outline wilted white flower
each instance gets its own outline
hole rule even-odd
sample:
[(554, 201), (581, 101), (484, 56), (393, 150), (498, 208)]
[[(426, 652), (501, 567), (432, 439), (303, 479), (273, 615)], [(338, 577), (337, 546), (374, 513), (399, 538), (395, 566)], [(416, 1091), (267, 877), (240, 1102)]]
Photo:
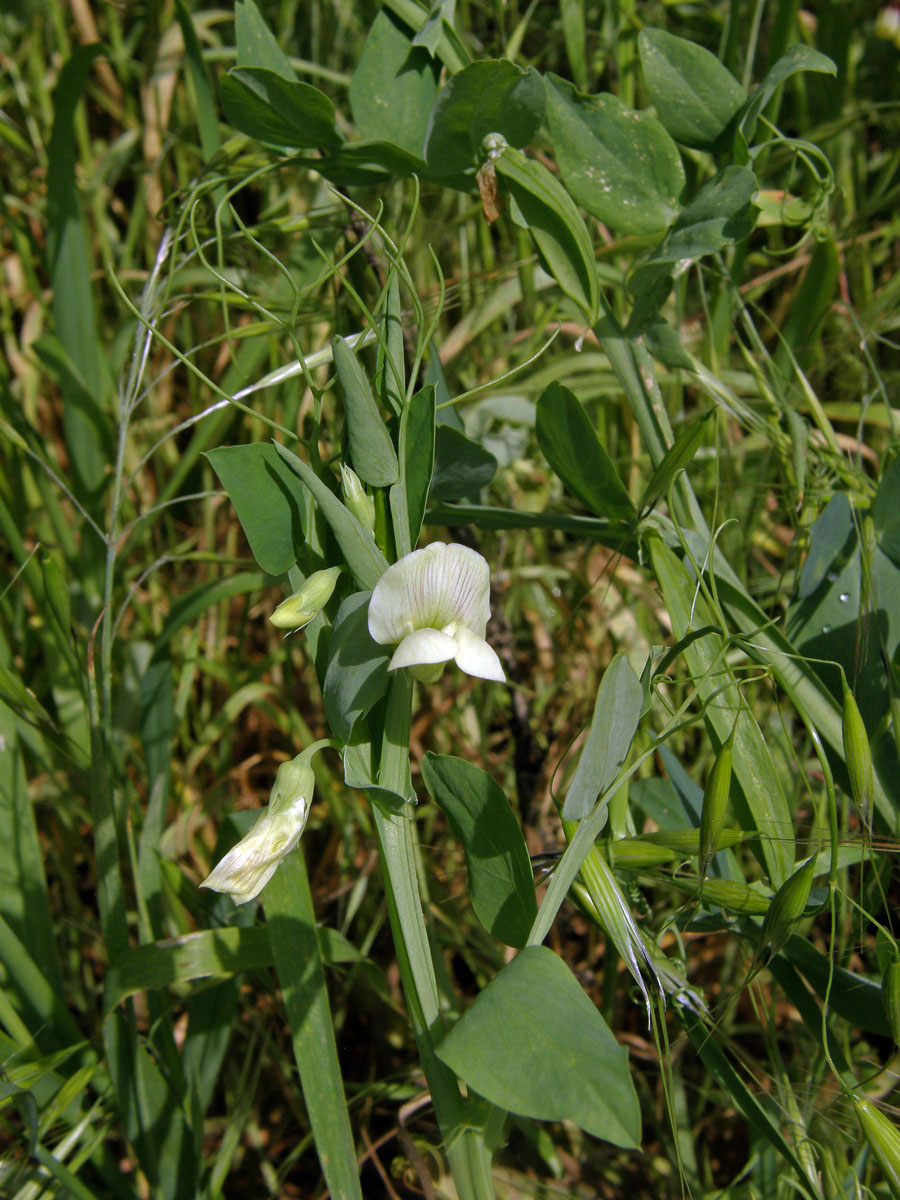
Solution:
[(484, 637), (490, 613), (488, 564), (481, 554), (461, 545), (436, 543), (407, 555), (386, 570), (374, 588), (368, 610), (369, 633), (376, 642), (387, 645), (399, 643), (387, 669), (394, 670), (408, 666), (420, 680), (433, 683), (450, 660), (470, 675), (503, 682), (505, 677), (500, 661)]
[(296, 848), (307, 820), (315, 781), (309, 761), (312, 750), (320, 748), (318, 744), (279, 767), (266, 810), (259, 816), (250, 830), (223, 858), (200, 886), (229, 894), (236, 905), (246, 903), (257, 897), (271, 878), (286, 855)]
[(278, 605), (270, 618), (271, 623), (279, 628), (295, 630), (301, 629), (316, 616), (330, 599), (341, 571), (341, 567), (333, 567), (313, 572), (298, 591)]

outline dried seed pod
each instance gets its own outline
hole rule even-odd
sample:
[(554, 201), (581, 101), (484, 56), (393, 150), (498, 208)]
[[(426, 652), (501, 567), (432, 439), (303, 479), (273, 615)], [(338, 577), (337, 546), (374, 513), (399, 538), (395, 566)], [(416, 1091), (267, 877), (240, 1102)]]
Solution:
[(807, 905), (815, 872), (816, 855), (812, 855), (781, 885), (771, 900), (762, 928), (757, 958), (764, 953), (771, 958), (783, 947)]
[(843, 687), (842, 733), (845, 760), (850, 780), (851, 792), (863, 823), (871, 831), (871, 811), (874, 789), (874, 777), (872, 757), (865, 725), (853, 694), (845, 680)]
[(731, 734), (720, 750), (709, 774), (703, 798), (700, 823), (699, 850), (699, 872), (701, 879), (705, 879), (710, 863), (715, 852), (722, 829), (728, 802), (732, 771), (734, 727)]
[(886, 1117), (876, 1105), (867, 1099), (854, 1095), (853, 1099), (855, 1111), (860, 1127), (871, 1152), (881, 1168), (893, 1199), (900, 1200), (900, 1131), (894, 1123)]
[(900, 958), (894, 958), (885, 968), (882, 977), (881, 990), (883, 1010), (891, 1031), (896, 1046), (900, 1047)]

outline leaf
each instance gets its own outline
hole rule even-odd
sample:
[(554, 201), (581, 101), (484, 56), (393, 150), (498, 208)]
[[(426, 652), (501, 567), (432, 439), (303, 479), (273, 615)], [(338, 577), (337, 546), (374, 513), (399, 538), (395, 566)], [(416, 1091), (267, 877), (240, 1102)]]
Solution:
[(740, 114), (739, 127), (741, 131), (748, 140), (752, 138), (759, 115), (782, 83), (793, 74), (804, 71), (812, 71), (836, 75), (837, 71), (836, 65), (831, 59), (810, 47), (798, 43), (788, 47), (784, 54), (767, 73), (762, 82), (749, 98)]
[(399, 475), (397, 455), (368, 380), (351, 348), (343, 338), (336, 336), (332, 342), (334, 363), (343, 392), (352, 466), (364, 482), (376, 487), (387, 487), (397, 482)]
[(567, 790), (563, 810), (563, 818), (576, 821), (588, 815), (599, 797), (615, 779), (624, 764), (640, 719), (643, 697), (641, 684), (623, 653), (617, 653), (603, 674), (597, 693), (590, 731), (580, 757), (578, 766)]
[(529, 946), (518, 954), (476, 998), (471, 1007), (437, 1047), (438, 1057), (479, 1094), (506, 1111), (540, 1120), (572, 1120), (589, 1133), (621, 1147), (637, 1148), (641, 1131), (639, 1102), (627, 1068), (627, 1050), (618, 1044), (603, 1019), (561, 959), (544, 946)]
[(47, 153), (47, 267), (51, 288), (54, 326), (57, 338), (71, 367), (59, 380), (63, 401), (63, 422), (66, 446), (80, 498), (91, 506), (98, 500), (106, 482), (111, 458), (111, 432), (101, 406), (110, 386), (105, 359), (96, 328), (90, 240), (82, 212), (76, 176), (76, 148), (75, 115), (91, 66), (104, 47), (96, 43), (78, 48), (63, 66), (53, 93), (53, 123)]
[(450, 186), (474, 187), (475, 172), (483, 157), (482, 144), (487, 134), (500, 134), (510, 146), (523, 147), (533, 139), (543, 119), (545, 97), (540, 75), (531, 68), (524, 70), (508, 60), (482, 60), (472, 64), (451, 78), (438, 95), (430, 115), (424, 152), (430, 176), (446, 183), (449, 177), (466, 177), (448, 180)]
[(343, 186), (359, 186), (381, 182), (394, 176), (405, 177), (414, 174), (424, 174), (426, 165), (423, 159), (387, 141), (371, 141), (367, 140), (344, 144), (339, 150), (325, 153), (322, 159), (315, 164), (317, 171), (336, 184)]
[(336, 128), (334, 107), (328, 97), (309, 83), (288, 81), (274, 71), (258, 67), (238, 67), (232, 69), (221, 81), (222, 104), (229, 122), (242, 132), (264, 143), (283, 148), (324, 148), (340, 146), (343, 140)]
[(573, 199), (590, 213), (614, 229), (627, 233), (652, 233), (666, 229), (678, 214), (685, 178), (678, 149), (661, 123), (650, 114), (633, 111), (613, 95), (585, 96), (557, 75), (546, 75), (547, 123), (561, 176)]
[(832, 496), (812, 527), (810, 533), (809, 547), (801, 569), (798, 587), (798, 595), (801, 600), (811, 596), (825, 579), (829, 568), (839, 555), (849, 552), (848, 541), (852, 534), (854, 543), (856, 539), (852, 511), (847, 495), (841, 491)]
[(302, 502), (294, 472), (280, 457), (273, 445), (265, 443), (251, 443), (232, 447), (222, 447), (209, 451), (206, 455), (232, 501), (254, 556), (262, 569), (273, 576), (282, 575), (294, 565), (304, 541)]
[(301, 479), (310, 491), (337, 539), (348, 566), (362, 589), (371, 590), (386, 569), (387, 563), (377, 546), (372, 536), (339, 500), (324, 481), (317, 476), (310, 466), (282, 445), (275, 442), (276, 450), (281, 458)]
[(429, 495), (429, 501), (455, 500), (476, 494), (493, 479), (498, 465), (495, 456), (449, 424), (439, 424), (435, 432), (435, 462)]
[(368, 605), (371, 593), (367, 591), (353, 594), (343, 601), (337, 613), (329, 645), (329, 659), (323, 687), (324, 704), (329, 723), (337, 738), (343, 742), (349, 741), (354, 725), (386, 692), (389, 680), (387, 666), (392, 650), (374, 641), (368, 631)]
[(629, 496), (582, 406), (571, 390), (555, 381), (545, 388), (538, 401), (535, 429), (539, 445), (551, 467), (570, 491), (599, 516), (629, 521), (636, 512)]
[(363, 139), (389, 141), (416, 156), (422, 157), (429, 113), (436, 94), (439, 65), (424, 48), (414, 46), (410, 35), (393, 15), (383, 8), (372, 22), (360, 57), (350, 82), (349, 97), (353, 119)]
[(671, 446), (666, 452), (647, 484), (638, 506), (639, 513), (644, 514), (655, 505), (659, 498), (667, 493), (670, 485), (677, 474), (691, 463), (705, 435), (707, 423), (715, 414), (715, 410), (711, 409), (692, 421), (682, 429)]
[(234, 9), (235, 15), (236, 63), (237, 67), (261, 67), (273, 71), (287, 81), (296, 81), (298, 77), (288, 57), (284, 52), (262, 17), (254, 0), (236, 0)]
[(466, 855), (471, 898), (475, 913), (488, 932), (505, 944), (518, 947), (524, 946), (537, 912), (533, 876), (528, 852), (522, 831), (503, 791), (490, 775), (462, 759), (428, 752), (422, 762), (422, 774), (429, 793), (446, 815), (453, 834), (462, 844)]
[(872, 506), (872, 517), (878, 546), (896, 567), (900, 567), (900, 458), (896, 458), (883, 473)]
[(745, 90), (715, 56), (702, 47), (658, 29), (643, 29), (639, 35), (638, 44), (647, 88), (659, 118), (676, 142), (699, 149), (713, 150), (726, 141), (727, 132), (748, 97)]
[(600, 307), (600, 294), (593, 248), (585, 224), (572, 199), (560, 183), (542, 164), (530, 159), (510, 145), (491, 158), (495, 171), (503, 180), (515, 201), (549, 273), (553, 275), (562, 291), (580, 306), (589, 325), (595, 323)]
[(406, 500), (409, 517), (409, 530), (411, 545), (415, 546), (423, 521), (435, 466), (436, 429), (435, 424), (435, 386), (429, 383), (414, 395), (410, 403), (404, 410), (401, 420), (401, 445), (404, 449)]

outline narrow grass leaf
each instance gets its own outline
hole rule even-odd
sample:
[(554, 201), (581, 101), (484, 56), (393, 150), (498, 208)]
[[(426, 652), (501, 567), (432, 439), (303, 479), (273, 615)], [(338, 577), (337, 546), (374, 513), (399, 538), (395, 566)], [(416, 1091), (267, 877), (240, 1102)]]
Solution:
[(567, 790), (563, 810), (563, 818), (573, 821), (580, 820), (592, 810), (598, 798), (614, 780), (623, 766), (639, 723), (643, 696), (641, 685), (624, 654), (619, 653), (612, 660), (603, 675), (597, 693), (589, 735), (582, 751), (578, 766)]
[(518, 822), (503, 791), (490, 775), (462, 759), (428, 752), (422, 761), (422, 773), (428, 791), (446, 815), (452, 831), (465, 850), (472, 903), (476, 914), (488, 932), (509, 946), (524, 947), (537, 911), (533, 876), (527, 847)]
[(584, 90), (588, 87), (587, 41), (584, 0), (562, 0), (560, 9), (566, 54), (573, 79), (580, 89)]
[(651, 476), (638, 505), (640, 513), (645, 515), (668, 490), (676, 475), (691, 463), (707, 431), (707, 425), (714, 415), (715, 410), (710, 410), (685, 425)]
[(322, 1169), (332, 1195), (362, 1200), (354, 1141), (347, 1108), (318, 939), (314, 906), (302, 853), (291, 854), (266, 887), (263, 896), (269, 934), (305, 1100)]
[(592, 1135), (625, 1148), (637, 1148), (640, 1138), (640, 1107), (627, 1067), (627, 1050), (618, 1044), (594, 1004), (589, 1000), (564, 962), (545, 946), (529, 946), (518, 954), (476, 998), (472, 1006), (437, 1047), (438, 1057), (482, 1096), (506, 1111), (540, 1120), (572, 1120)]
[(731, 1102), (745, 1117), (753, 1130), (777, 1150), (802, 1178), (806, 1178), (806, 1172), (795, 1150), (786, 1140), (781, 1131), (782, 1115), (765, 1096), (758, 1097), (751, 1093), (703, 1022), (683, 1006), (676, 1006), (675, 1010), (696, 1052)]
[[(705, 707), (705, 721), (722, 745), (734, 729), (733, 764), (735, 785), (732, 796), (740, 825), (761, 835), (755, 851), (765, 865), (773, 886), (777, 888), (787, 877), (794, 860), (793, 825), (790, 808), (770, 749), (755, 719), (742, 702), (736, 685), (724, 691), (722, 674), (712, 674), (721, 646), (721, 638), (713, 633), (684, 646), (684, 657)], [(699, 627), (716, 625), (714, 615), (683, 564), (661, 538), (653, 536), (648, 541), (652, 565), (671, 619), (675, 639), (685, 637), (692, 624)]]
[(538, 399), (535, 430), (539, 445), (549, 464), (570, 491), (599, 516), (617, 520), (629, 520), (636, 514), (633, 504), (594, 428), (584, 409), (572, 391), (560, 383), (548, 384)]

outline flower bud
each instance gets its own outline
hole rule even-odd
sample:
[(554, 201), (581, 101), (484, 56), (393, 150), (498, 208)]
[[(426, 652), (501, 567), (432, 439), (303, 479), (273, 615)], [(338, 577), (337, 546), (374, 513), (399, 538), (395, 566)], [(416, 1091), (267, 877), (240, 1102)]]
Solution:
[(279, 768), (271, 792), (268, 806), (248, 832), (223, 858), (200, 886), (229, 894), (235, 904), (247, 903), (257, 897), (269, 881), (286, 855), (296, 848), (306, 823), (315, 782), (310, 757), (324, 744), (319, 742)]
[(331, 567), (313, 573), (297, 592), (281, 603), (270, 616), (271, 623), (279, 628), (294, 630), (301, 629), (319, 613), (332, 596), (341, 568)]
[(859, 811), (862, 822), (871, 832), (871, 808), (874, 790), (874, 774), (872, 757), (865, 725), (853, 693), (844, 680), (842, 715), (842, 737), (846, 764), (853, 798)]
[(363, 485), (359, 478), (352, 469), (341, 463), (340, 467), (343, 493), (346, 506), (368, 532), (374, 533), (375, 525), (375, 505), (371, 497), (367, 494)]

